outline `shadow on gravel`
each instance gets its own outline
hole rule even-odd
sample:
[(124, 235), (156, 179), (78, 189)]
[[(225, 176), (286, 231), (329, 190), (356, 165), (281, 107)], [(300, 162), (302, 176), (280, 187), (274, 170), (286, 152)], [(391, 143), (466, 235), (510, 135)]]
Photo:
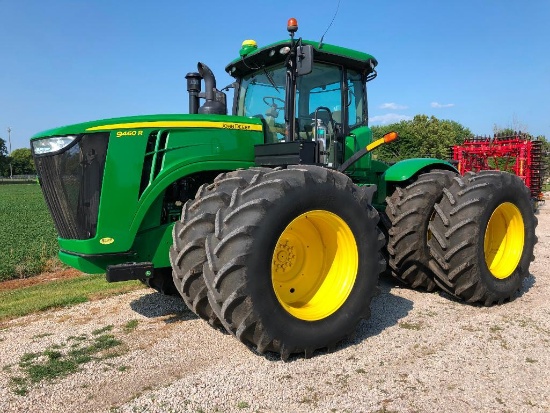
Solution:
[(190, 311), (180, 297), (168, 296), (156, 292), (152, 292), (135, 300), (130, 303), (130, 308), (139, 314), (148, 318), (154, 318), (167, 317), (164, 321), (168, 323), (195, 319), (199, 318), (194, 313)]
[(378, 335), (386, 329), (397, 324), (402, 318), (406, 317), (413, 307), (413, 301), (391, 294), (391, 289), (401, 285), (392, 280), (382, 276), (379, 282), (380, 294), (373, 298), (371, 305), (371, 316), (369, 320), (366, 320), (359, 324), (355, 337), (348, 342), (344, 342), (344, 347), (348, 345), (355, 345), (368, 338)]
[[(381, 277), (379, 281), (380, 294), (372, 299), (371, 306), (371, 316), (369, 320), (362, 321), (357, 327), (353, 335), (350, 339), (342, 341), (334, 349), (335, 354), (343, 349), (351, 346), (356, 345), (369, 338), (377, 335), (384, 331), (385, 329), (398, 324), (399, 320), (407, 316), (413, 307), (413, 301), (391, 294), (391, 290), (397, 286), (402, 286), (392, 278)], [(269, 352), (263, 355), (266, 360), (273, 361), (280, 361), (280, 356)], [(288, 362), (300, 360), (304, 358), (303, 354), (294, 354), (289, 357)], [(329, 353), (328, 349), (316, 350), (313, 357), (317, 357)]]
[[(515, 296), (514, 296), (512, 301), (520, 298), (530, 290), (536, 283), (536, 277), (531, 273), (522, 281), (522, 287), (517, 291)], [(460, 299), (444, 291), (439, 291), (440, 296), (450, 301), (463, 305), (474, 307), (484, 307), (484, 305), (480, 303), (467, 303)], [(506, 301), (502, 304), (504, 305), (510, 301)]]
[(517, 296), (518, 298), (520, 297), (530, 290), (536, 283), (536, 276), (530, 273), (528, 277), (527, 277), (523, 280), (522, 287), (519, 291)]

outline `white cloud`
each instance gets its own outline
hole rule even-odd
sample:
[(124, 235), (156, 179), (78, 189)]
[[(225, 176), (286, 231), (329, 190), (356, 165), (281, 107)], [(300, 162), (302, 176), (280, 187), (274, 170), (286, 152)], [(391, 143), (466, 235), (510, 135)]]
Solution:
[(381, 109), (398, 110), (408, 109), (407, 108), (409, 107), (406, 106), (391, 102), (392, 103), (384, 103), (378, 107)]
[(437, 102), (432, 102), (431, 105), (432, 108), (449, 108), (455, 106), (455, 104), (453, 103), (446, 104), (442, 104)]
[(369, 118), (369, 121), (373, 123), (387, 124), (399, 122), (405, 120), (411, 120), (414, 118), (413, 117), (405, 115), (393, 113), (388, 113), (390, 114), (380, 115), (374, 116)]

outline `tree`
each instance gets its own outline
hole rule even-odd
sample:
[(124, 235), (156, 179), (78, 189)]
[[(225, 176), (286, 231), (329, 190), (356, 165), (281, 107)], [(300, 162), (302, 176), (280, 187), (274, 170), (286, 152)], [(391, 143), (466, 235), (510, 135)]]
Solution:
[(431, 157), (443, 159), (448, 159), (450, 154), (450, 148), (454, 145), (462, 143), (465, 138), (471, 136), (471, 131), (467, 128), (456, 122), (451, 120), (440, 120), (433, 116), (429, 117), (425, 115), (417, 115), (411, 120), (383, 126), (376, 126), (372, 127), (374, 138), (378, 138), (391, 131), (395, 131), (399, 133), (399, 139), (388, 145), (384, 145), (377, 150), (377, 155), (378, 159), (390, 162), (394, 162), (404, 159), (416, 157)]
[(518, 119), (515, 114), (512, 119), (507, 126), (503, 127), (499, 125), (495, 124), (493, 126), (493, 130), (494, 134), (499, 134), (502, 136), (510, 136), (515, 135), (520, 132), (524, 133), (528, 132), (528, 125), (523, 123), (522, 121)]
[(11, 155), (13, 171), (13, 175), (27, 175), (36, 174), (36, 171), (30, 148), (21, 148), (13, 151)]
[(493, 128), (493, 130), (495, 135), (506, 136), (506, 137), (511, 136), (515, 136), (520, 132), (511, 128), (502, 128), (496, 126), (496, 124)]
[(0, 140), (0, 176), (9, 176), (9, 168), (10, 158), (9, 160), (5, 139), (4, 141), (1, 137)]

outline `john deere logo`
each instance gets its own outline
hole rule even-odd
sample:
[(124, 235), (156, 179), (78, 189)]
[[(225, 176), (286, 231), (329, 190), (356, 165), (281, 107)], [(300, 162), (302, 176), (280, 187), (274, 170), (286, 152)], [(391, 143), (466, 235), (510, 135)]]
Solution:
[(100, 239), (100, 243), (104, 245), (108, 245), (113, 243), (114, 241), (114, 239), (109, 237), (104, 238)]

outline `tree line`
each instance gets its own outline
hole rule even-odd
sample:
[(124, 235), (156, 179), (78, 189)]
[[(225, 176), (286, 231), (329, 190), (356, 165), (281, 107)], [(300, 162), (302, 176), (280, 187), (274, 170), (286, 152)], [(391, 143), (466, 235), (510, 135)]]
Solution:
[(8, 152), (5, 140), (0, 137), (0, 177), (10, 177), (10, 162), (13, 175), (31, 175), (36, 174), (36, 171), (30, 148), (25, 148), (15, 149), (10, 155)]
[(384, 145), (378, 148), (376, 152), (377, 159), (387, 162), (396, 162), (405, 159), (419, 157), (430, 157), (442, 159), (449, 159), (450, 155), (450, 148), (454, 145), (461, 144), (464, 140), (472, 135), (470, 130), (457, 122), (450, 120), (441, 120), (433, 116), (429, 117), (425, 115), (416, 115), (413, 119), (383, 126), (375, 126), (371, 127), (374, 138), (380, 138), (386, 133), (393, 131), (399, 133), (399, 139), (388, 145)]

